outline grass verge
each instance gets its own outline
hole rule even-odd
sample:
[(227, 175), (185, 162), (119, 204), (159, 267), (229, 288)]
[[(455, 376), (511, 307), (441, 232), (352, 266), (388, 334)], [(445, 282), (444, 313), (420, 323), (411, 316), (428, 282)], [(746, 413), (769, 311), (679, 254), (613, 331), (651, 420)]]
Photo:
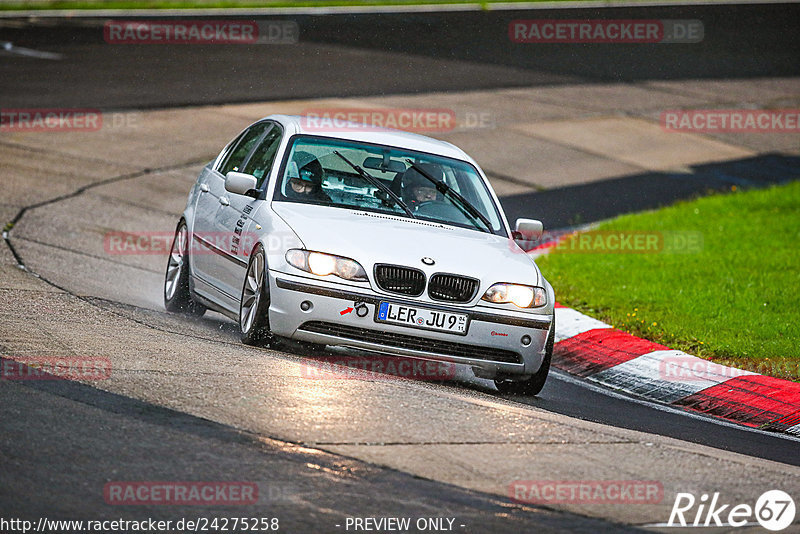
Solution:
[[(622, 216), (603, 224), (582, 243), (574, 238), (537, 262), (554, 287), (558, 301), (630, 333), (719, 363), (800, 382), (800, 250), (800, 181), (766, 189), (715, 195), (644, 213)], [(643, 248), (633, 253), (607, 252), (609, 248), (621, 246), (611, 235), (632, 235), (629, 245), (638, 239)], [(657, 246), (644, 250), (649, 238)]]

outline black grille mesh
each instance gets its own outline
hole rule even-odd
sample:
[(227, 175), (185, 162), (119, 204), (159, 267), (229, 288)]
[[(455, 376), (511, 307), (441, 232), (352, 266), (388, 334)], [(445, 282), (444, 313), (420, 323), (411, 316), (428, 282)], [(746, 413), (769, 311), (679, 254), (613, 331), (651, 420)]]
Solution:
[(419, 270), (401, 266), (381, 264), (376, 266), (375, 271), (376, 281), (379, 287), (385, 291), (395, 293), (412, 296), (418, 296), (423, 293), (425, 286), (425, 274)]
[(479, 285), (479, 281), (475, 279), (460, 276), (445, 274), (436, 274), (431, 277), (428, 287), (428, 293), (431, 298), (435, 300), (458, 302), (469, 302), (474, 297)]
[(464, 344), (381, 331), (317, 321), (301, 324), (300, 330), (393, 347), (403, 348), (459, 357), (490, 361), (509, 363), (521, 363), (520, 354), (511, 351), (484, 347)]

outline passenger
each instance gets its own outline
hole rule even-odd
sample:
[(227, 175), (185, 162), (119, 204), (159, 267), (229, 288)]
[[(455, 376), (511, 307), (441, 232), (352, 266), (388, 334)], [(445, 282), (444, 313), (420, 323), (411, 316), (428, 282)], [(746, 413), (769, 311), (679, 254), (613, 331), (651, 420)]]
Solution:
[(289, 183), (285, 191), (285, 196), (290, 199), (295, 200), (319, 202), (331, 202), (330, 198), (322, 189), (322, 185), (324, 172), (321, 164), (317, 158), (308, 152), (302, 151), (298, 151), (294, 155), (290, 164), (290, 169), (288, 173)]

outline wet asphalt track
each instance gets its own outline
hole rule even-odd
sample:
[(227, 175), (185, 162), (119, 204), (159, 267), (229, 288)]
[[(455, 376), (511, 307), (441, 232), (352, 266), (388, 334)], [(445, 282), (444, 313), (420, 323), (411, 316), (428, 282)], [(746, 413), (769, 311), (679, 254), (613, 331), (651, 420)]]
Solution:
[[(585, 47), (580, 63), (570, 62), (567, 48), (545, 57), (498, 50), (496, 39), (486, 38), (488, 28), (502, 27), (513, 14), (489, 14), (482, 20), (474, 14), (426, 15), (298, 21), (310, 39), (297, 46), (246, 51), (236, 47), (169, 49), (163, 47), (119, 49), (99, 43), (93, 29), (47, 27), (4, 29), (2, 39), (46, 50), (68, 51), (69, 61), (49, 63), (5, 56), (0, 67), (3, 107), (88, 106), (112, 109), (173, 106), (282, 98), (355, 95), (514, 86), (565, 82), (680, 77), (712, 77), (798, 74), (797, 30), (768, 40), (764, 34), (798, 26), (798, 5), (655, 9), (647, 17), (716, 20), (729, 31), (716, 33), (707, 25), (708, 42), (701, 52), (687, 55), (679, 47), (652, 49), (656, 62), (623, 49), (611, 58), (600, 48)], [(3, 387), (2, 394), (12, 396), (18, 418), (7, 419), (5, 435), (29, 444), (38, 443), (40, 436), (58, 427), (68, 434), (70, 427), (81, 426), (86, 440), (109, 457), (154, 431), (165, 433), (156, 449), (131, 451), (131, 464), (181, 448), (197, 447), (196, 435), (213, 442), (201, 446), (221, 448), (216, 456), (240, 460), (259, 448), (232, 429), (136, 401), (71, 384)], [(633, 401), (593, 388), (555, 372), (539, 398), (514, 400), (577, 418), (654, 433), (799, 466), (798, 441), (735, 427)], [(407, 500), (371, 502), (374, 512), (356, 504), (352, 510), (362, 515), (421, 514), (439, 497), (438, 510), (451, 506), (455, 515), (475, 514), (472, 523), (478, 532), (505, 531), (511, 525), (494, 517), (507, 511), (490, 497), (395, 473), (358, 465), (347, 469), (357, 472), (358, 482), (386, 483), (383, 491), (358, 486), (350, 497), (357, 503), (359, 495), (391, 494), (401, 488)], [(100, 464), (58, 474), (29, 476), (30, 471), (15, 463), (19, 471), (3, 470), (15, 486), (26, 476), (30, 479), (25, 491), (0, 493), (4, 501), (19, 506), (21, 512), (35, 516), (55, 504), (36, 498), (36, 488), (51, 482), (65, 487), (81, 483)], [(541, 511), (535, 514), (521, 514), (520, 527), (580, 530), (615, 527), (572, 515)], [(333, 496), (329, 480), (297, 481), (290, 466), (305, 459), (275, 455), (275, 464), (288, 463), (260, 476), (270, 479), (283, 468), (286, 484), (308, 484), (309, 495)], [(571, 223), (563, 214), (577, 211), (582, 196), (573, 190), (558, 197), (561, 205), (548, 224)], [(343, 499), (332, 498), (328, 505), (310, 497), (314, 504), (311, 525), (333, 510), (345, 510)], [(459, 390), (491, 391), (486, 381), (467, 380), (456, 385), (433, 386)], [(208, 477), (236, 477), (237, 465), (223, 465), (205, 472)], [(288, 513), (297, 528), (308, 527), (301, 518), (310, 511), (299, 505)], [(347, 66), (323, 84), (319, 82), (334, 59)], [(647, 195), (631, 195), (628, 208), (649, 207)], [(614, 214), (601, 210), (581, 214), (583, 223)], [(201, 54), (219, 69), (200, 68), (192, 55)], [(165, 477), (187, 466), (164, 465)], [(106, 431), (130, 417), (124, 429), (110, 434)], [(32, 449), (44, 459), (58, 450)], [(20, 424), (35, 413), (40, 424)], [(282, 76), (286, 65), (305, 65)], [(383, 54), (382, 50), (412, 54), (400, 57)], [(47, 404), (60, 404), (63, 411), (49, 411)], [(53, 281), (69, 288), (69, 277)], [(79, 501), (79, 491), (73, 506), (93, 508)], [(221, 336), (231, 336), (230, 328), (224, 325)], [(466, 34), (475, 46), (463, 47)], [(358, 48), (348, 46), (357, 34)], [(217, 329), (212, 317), (206, 327)], [(132, 302), (120, 294), (122, 305)], [(762, 31), (752, 32), (754, 21)], [(624, 19), (628, 12), (613, 15)], [(98, 426), (85, 426), (90, 419)], [(559, 195), (556, 190), (541, 195)], [(372, 75), (363, 77), (365, 67)]]
[[(629, 82), (646, 80), (719, 79), (798, 75), (800, 65), (800, 3), (678, 6), (590, 9), (346, 15), (273, 15), (265, 20), (289, 20), (298, 23), (299, 43), (279, 45), (218, 45), (194, 46), (110, 45), (103, 42), (103, 20), (39, 19), (30, 24), (0, 19), (0, 40), (42, 51), (64, 54), (61, 60), (36, 59), (0, 52), (0, 95), (4, 107), (51, 106), (129, 109), (306, 98), (337, 97), (556, 85), (563, 83)], [(517, 44), (508, 39), (508, 25), (512, 20), (533, 18), (679, 19), (700, 20), (705, 28), (703, 42), (686, 44)]]

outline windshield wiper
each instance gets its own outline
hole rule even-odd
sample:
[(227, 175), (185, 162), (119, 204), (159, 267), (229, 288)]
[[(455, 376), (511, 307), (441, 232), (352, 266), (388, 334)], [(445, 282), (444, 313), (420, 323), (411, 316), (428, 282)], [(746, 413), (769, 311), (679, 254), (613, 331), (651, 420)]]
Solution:
[(481, 221), (486, 227), (488, 233), (494, 233), (490, 221), (478, 209), (461, 195), (444, 182), (433, 177), (424, 169), (410, 159), (406, 159), (407, 163), (425, 178), (434, 184), (437, 190), (444, 195), (456, 199), (472, 217)]
[(395, 194), (392, 190), (378, 179), (372, 176), (359, 166), (353, 163), (337, 150), (333, 152), (347, 163), (351, 167), (365, 180), (385, 193), (400, 207), (404, 210), (409, 217), (416, 219), (411, 210), (403, 201), (400, 197)]

